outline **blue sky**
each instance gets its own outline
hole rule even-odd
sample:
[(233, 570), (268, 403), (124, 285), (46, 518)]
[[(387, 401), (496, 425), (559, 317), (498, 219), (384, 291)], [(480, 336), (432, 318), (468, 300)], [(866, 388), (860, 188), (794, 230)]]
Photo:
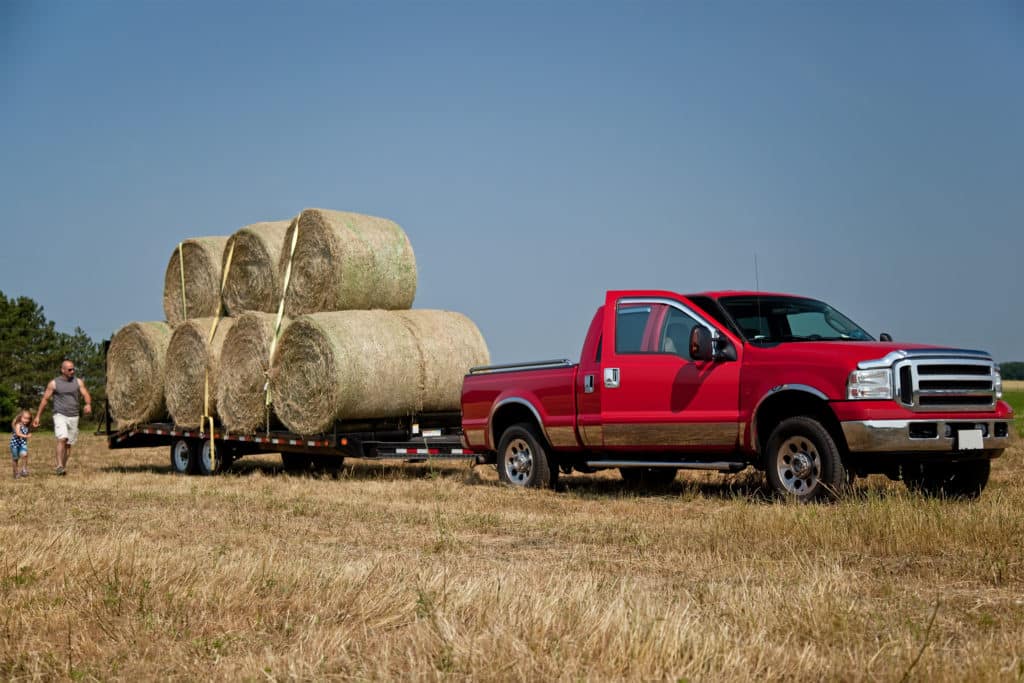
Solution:
[(0, 200), (5, 255), (0, 291), (36, 299), (61, 330), (80, 327), (99, 340), (129, 321), (161, 319), (163, 273), (174, 246), (185, 237), (230, 233), (247, 223), (287, 218), (310, 206), (382, 215), (400, 223), (411, 237), (421, 274), (415, 307), (456, 309), (475, 319), (487, 339), (495, 362), (576, 356), (588, 322), (607, 288), (657, 288), (685, 291), (755, 287), (755, 254), (760, 288), (810, 295), (830, 302), (875, 334), (886, 330), (901, 340), (988, 349), (1000, 360), (1024, 360), (1021, 263), (1024, 245), (1024, 11), (1014, 2), (841, 3), (837, 2), (10, 2), (0, 3)]

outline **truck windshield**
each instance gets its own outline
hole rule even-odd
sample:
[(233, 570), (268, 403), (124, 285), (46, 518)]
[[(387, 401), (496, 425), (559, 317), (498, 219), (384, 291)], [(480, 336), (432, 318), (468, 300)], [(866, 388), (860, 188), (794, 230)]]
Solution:
[(747, 341), (757, 343), (797, 342), (802, 341), (873, 341), (872, 336), (834, 308), (817, 300), (792, 297), (763, 296), (722, 297), (719, 301), (734, 321)]

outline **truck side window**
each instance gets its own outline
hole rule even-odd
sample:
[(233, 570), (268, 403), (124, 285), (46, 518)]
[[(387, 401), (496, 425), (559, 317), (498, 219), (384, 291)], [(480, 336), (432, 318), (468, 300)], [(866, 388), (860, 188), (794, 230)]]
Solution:
[(651, 305), (633, 306), (618, 306), (616, 312), (616, 334), (615, 345), (616, 353), (640, 353), (645, 351), (644, 346), (645, 330), (647, 329), (652, 310)]
[(687, 359), (692, 359), (689, 350), (689, 338), (694, 327), (699, 324), (696, 320), (679, 309), (669, 308), (665, 321), (658, 350), (663, 353), (671, 353)]

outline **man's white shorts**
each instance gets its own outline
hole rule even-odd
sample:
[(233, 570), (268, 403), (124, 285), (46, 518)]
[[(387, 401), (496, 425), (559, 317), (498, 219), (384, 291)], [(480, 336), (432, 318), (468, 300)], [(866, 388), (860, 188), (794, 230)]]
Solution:
[(53, 416), (55, 438), (59, 440), (66, 439), (68, 445), (73, 445), (77, 440), (79, 430), (78, 425), (79, 421), (79, 417), (70, 417), (55, 413)]

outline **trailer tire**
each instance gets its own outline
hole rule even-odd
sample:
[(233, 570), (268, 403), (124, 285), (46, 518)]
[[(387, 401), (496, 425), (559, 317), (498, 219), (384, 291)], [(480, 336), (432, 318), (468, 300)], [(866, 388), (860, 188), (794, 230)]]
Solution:
[(196, 461), (196, 454), (198, 450), (198, 442), (192, 439), (179, 438), (173, 441), (170, 447), (170, 460), (172, 471), (178, 474), (189, 475), (195, 473)]
[(223, 444), (216, 445), (215, 466), (211, 466), (211, 439), (206, 439), (201, 441), (197, 453), (195, 469), (196, 473), (205, 476), (222, 473), (231, 466), (232, 458)]
[(557, 484), (559, 469), (551, 463), (544, 445), (543, 439), (538, 435), (535, 427), (528, 423), (518, 423), (505, 430), (500, 439), (497, 456), (497, 466), (500, 482), (510, 486), (528, 488), (555, 488)]
[(943, 497), (965, 499), (977, 499), (981, 494), (989, 480), (991, 464), (989, 459), (982, 459), (953, 463), (914, 463), (902, 466), (902, 477), (909, 490), (919, 492), (926, 496), (938, 498)]
[(827, 429), (814, 418), (806, 416), (794, 416), (781, 421), (772, 432), (765, 446), (764, 455), (767, 478), (776, 494), (781, 498), (804, 502), (835, 499), (851, 485), (839, 450)]

